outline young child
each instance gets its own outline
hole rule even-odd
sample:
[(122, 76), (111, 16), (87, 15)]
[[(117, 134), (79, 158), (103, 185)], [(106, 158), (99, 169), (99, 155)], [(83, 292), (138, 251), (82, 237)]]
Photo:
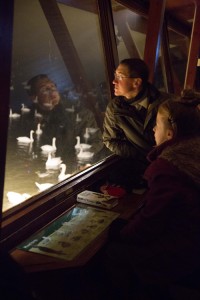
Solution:
[(114, 292), (113, 299), (132, 299), (131, 291), (138, 284), (137, 280), (142, 283), (167, 285), (183, 278), (200, 268), (200, 162), (200, 112), (196, 105), (196, 99), (194, 99), (195, 106), (190, 102), (188, 106), (186, 101), (176, 101), (168, 100), (159, 105), (154, 133), (156, 145), (147, 157), (151, 163), (145, 172), (144, 177), (148, 183), (148, 190), (145, 196), (145, 204), (138, 214), (128, 221), (120, 219), (113, 222), (110, 229), (110, 241), (107, 246), (104, 258), (104, 266), (107, 273), (108, 284)]

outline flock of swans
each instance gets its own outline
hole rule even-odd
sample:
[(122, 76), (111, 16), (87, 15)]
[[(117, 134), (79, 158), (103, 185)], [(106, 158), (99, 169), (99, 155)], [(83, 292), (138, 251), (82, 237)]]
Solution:
[[(20, 117), (22, 115), (18, 113), (13, 113), (12, 108), (10, 108), (9, 117), (9, 118), (14, 119), (16, 119)], [(21, 112), (22, 114), (25, 113), (29, 113), (30, 112), (30, 108), (26, 107), (22, 102), (21, 108)]]
[[(42, 173), (38, 171), (36, 172), (39, 178), (44, 178), (49, 176), (49, 171), (54, 170), (60, 171), (57, 178), (57, 182), (63, 181), (73, 175), (71, 174), (66, 174), (67, 165), (62, 162), (61, 156), (56, 158), (55, 153), (57, 149), (56, 144), (56, 139), (54, 136), (52, 139), (52, 144), (50, 145), (47, 144), (40, 146), (42, 153), (46, 155), (47, 159), (45, 165), (46, 172)], [(75, 146), (74, 146), (77, 158), (80, 161), (87, 161), (92, 159), (94, 155), (90, 150), (92, 146), (86, 143), (81, 143), (80, 135), (76, 137), (77, 142)], [(10, 190), (7, 194), (8, 201), (13, 204), (16, 205), (22, 202), (31, 197), (31, 195), (27, 193), (23, 193), (21, 194)], [(34, 132), (37, 136), (42, 134), (41, 124), (39, 123), (36, 130), (31, 130), (29, 136), (20, 136), (16, 138), (19, 143), (30, 145), (34, 142)], [(35, 180), (35, 185), (38, 189), (41, 192), (48, 189), (54, 185), (53, 183), (40, 183)], [(87, 128), (84, 135), (85, 142), (89, 139), (90, 134), (89, 130), (96, 130), (92, 128), (91, 129)], [(10, 108), (10, 118), (18, 118), (21, 114), (12, 113), (12, 111)], [(21, 111), (24, 109), (26, 113), (25, 106), (22, 105)]]

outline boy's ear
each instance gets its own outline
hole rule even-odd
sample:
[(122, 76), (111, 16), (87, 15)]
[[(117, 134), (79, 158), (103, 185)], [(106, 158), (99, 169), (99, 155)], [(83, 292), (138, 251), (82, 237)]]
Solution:
[(173, 130), (169, 129), (168, 128), (167, 137), (168, 141), (169, 140), (173, 138), (174, 135)]
[(142, 79), (138, 77), (139, 78), (134, 78), (134, 84), (135, 86), (140, 87), (142, 84)]

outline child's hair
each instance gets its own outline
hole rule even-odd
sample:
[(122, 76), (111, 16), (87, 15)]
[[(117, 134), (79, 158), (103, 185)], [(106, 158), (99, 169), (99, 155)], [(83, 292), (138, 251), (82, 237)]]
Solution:
[(158, 111), (165, 119), (167, 127), (173, 130), (174, 136), (176, 138), (183, 137), (190, 137), (195, 136), (200, 134), (200, 111), (197, 106), (198, 103), (200, 103), (200, 99), (197, 100), (195, 97), (193, 100), (188, 102), (181, 98), (182, 99), (176, 100), (169, 100), (165, 101), (159, 106)]

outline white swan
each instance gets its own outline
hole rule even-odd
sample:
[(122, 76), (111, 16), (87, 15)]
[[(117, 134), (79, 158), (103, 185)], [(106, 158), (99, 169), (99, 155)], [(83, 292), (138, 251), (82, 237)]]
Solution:
[(42, 172), (36, 171), (35, 173), (37, 174), (39, 178), (44, 178), (50, 176), (50, 173), (46, 172), (40, 173)]
[(80, 160), (86, 160), (91, 159), (94, 155), (94, 153), (89, 151), (84, 151), (82, 147), (80, 147), (80, 151), (77, 155), (77, 158)]
[(13, 109), (10, 109), (9, 116), (11, 118), (19, 118), (21, 115), (17, 113), (13, 113), (12, 110)]
[(33, 142), (34, 141), (33, 136), (34, 131), (32, 129), (30, 132), (30, 137), (23, 136), (19, 137), (17, 137), (18, 142), (27, 144)]
[(39, 122), (37, 125), (36, 133), (37, 135), (41, 135), (42, 133), (41, 124)]
[(69, 112), (73, 112), (72, 113), (75, 111), (74, 105), (70, 108), (66, 108), (65, 110)]
[(43, 117), (42, 114), (38, 113), (37, 110), (37, 108), (34, 112), (34, 117), (37, 118), (42, 118)]
[(93, 134), (97, 132), (98, 130), (98, 128), (93, 127), (89, 127), (91, 128), (88, 128), (88, 132), (89, 134)]
[(58, 176), (58, 180), (61, 181), (68, 178), (72, 176), (72, 174), (65, 174), (66, 168), (66, 164), (61, 164), (60, 166), (61, 170), (60, 174)]
[(44, 145), (39, 148), (41, 148), (43, 152), (49, 152), (47, 153), (51, 152), (55, 152), (57, 148), (56, 145), (56, 139), (54, 136), (52, 139), (52, 145)]
[(43, 191), (53, 186), (55, 184), (49, 183), (43, 183), (41, 184), (37, 182), (35, 182), (36, 185), (40, 191)]
[(33, 99), (33, 103), (38, 103), (38, 96), (37, 96)]
[(26, 193), (21, 194), (16, 192), (9, 191), (7, 194), (8, 201), (11, 203), (16, 205), (22, 202), (31, 197), (31, 195)]
[(75, 149), (80, 149), (82, 147), (83, 150), (88, 150), (92, 147), (90, 146), (92, 145), (84, 143), (80, 143), (80, 136), (78, 136), (76, 137), (77, 141), (77, 142), (75, 146), (74, 145)]
[(89, 132), (89, 128), (86, 128), (86, 129), (84, 136), (86, 142), (88, 140), (90, 136)]
[(21, 110), (23, 113), (27, 113), (30, 112), (30, 108), (25, 107), (25, 106), (22, 102), (21, 106), (22, 104)]
[(62, 162), (61, 158), (59, 157), (51, 157), (51, 153), (49, 151), (48, 156), (48, 158), (45, 165), (46, 165), (46, 169), (59, 169), (60, 165)]
[(77, 123), (81, 121), (82, 120), (77, 112), (76, 117), (76, 121)]

